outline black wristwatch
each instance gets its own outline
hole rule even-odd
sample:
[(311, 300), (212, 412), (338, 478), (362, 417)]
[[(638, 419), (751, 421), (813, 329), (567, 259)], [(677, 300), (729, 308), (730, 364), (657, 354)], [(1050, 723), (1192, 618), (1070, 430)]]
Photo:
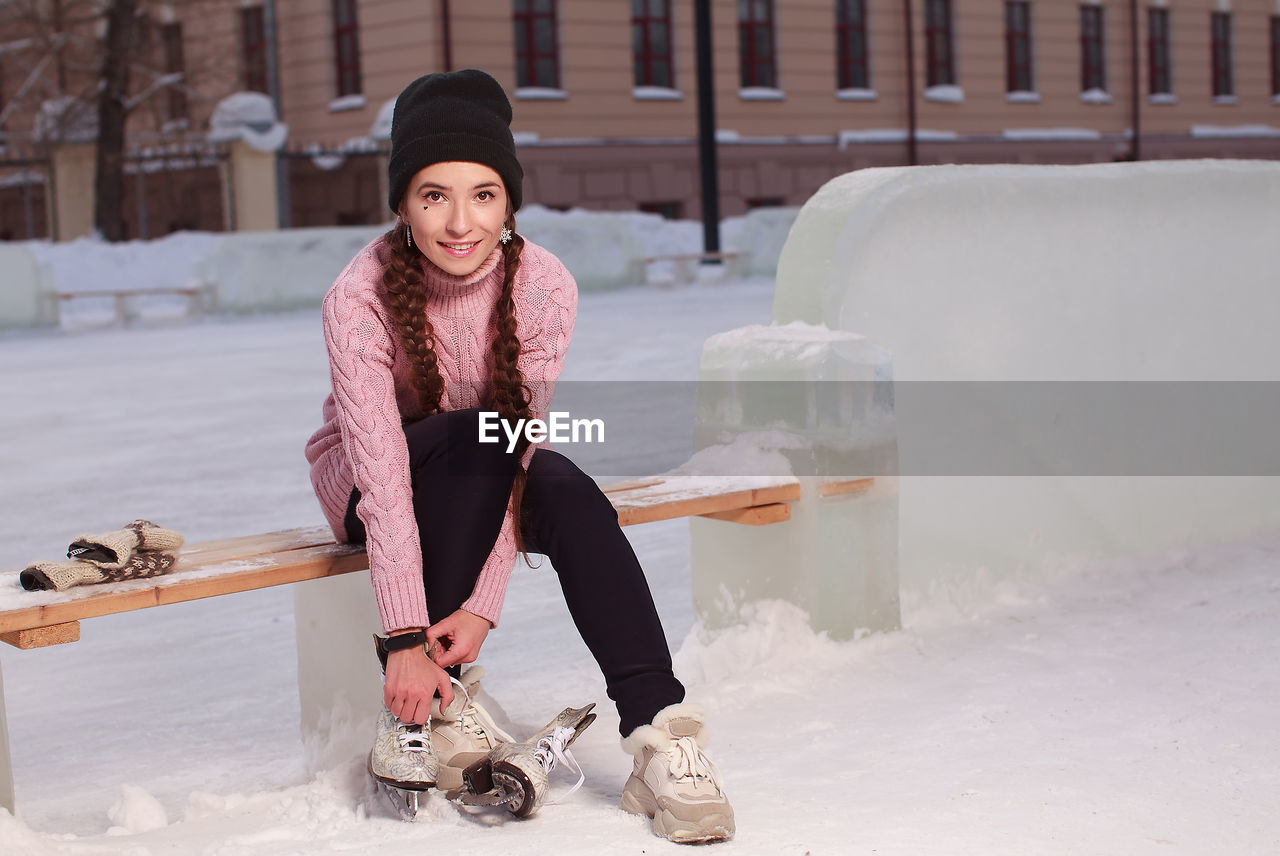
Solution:
[(415, 647), (425, 647), (427, 640), (426, 632), (422, 630), (417, 630), (406, 633), (387, 637), (384, 643), (385, 650), (389, 652), (404, 650)]

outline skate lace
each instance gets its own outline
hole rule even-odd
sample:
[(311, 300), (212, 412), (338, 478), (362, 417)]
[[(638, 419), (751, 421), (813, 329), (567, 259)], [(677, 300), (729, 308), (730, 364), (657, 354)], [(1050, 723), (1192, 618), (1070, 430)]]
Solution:
[(451, 677), (451, 681), (461, 693), (465, 700), (459, 715), (459, 728), (465, 734), (469, 734), (483, 740), (489, 741), (489, 730), (493, 731), (492, 743), (505, 742), (514, 742), (513, 738), (494, 724), (490, 728), (486, 726), (480, 715), (480, 708), (473, 701), (468, 691), (461, 681), (456, 678)]
[(401, 751), (416, 752), (430, 752), (429, 730), (423, 726), (415, 724), (406, 724), (397, 720), (395, 736), (398, 745)]
[(693, 737), (686, 736), (677, 739), (673, 747), (671, 760), (669, 764), (669, 772), (677, 780), (693, 779), (695, 783), (700, 779), (706, 779), (719, 791), (719, 785), (710, 762)]
[(553, 729), (552, 733), (540, 739), (536, 745), (534, 753), (535, 759), (542, 764), (544, 769), (548, 774), (556, 766), (557, 762), (562, 762), (579, 775), (578, 781), (561, 799), (567, 798), (579, 789), (585, 781), (585, 774), (568, 748), (568, 744), (574, 739), (576, 733), (574, 729), (563, 726), (558, 726)]

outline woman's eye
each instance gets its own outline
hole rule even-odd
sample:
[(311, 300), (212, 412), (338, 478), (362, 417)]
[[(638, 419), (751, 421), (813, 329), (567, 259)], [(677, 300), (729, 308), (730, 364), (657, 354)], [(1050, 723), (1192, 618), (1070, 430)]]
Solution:
[(477, 199), (480, 201), (488, 201), (494, 198), (494, 194), (490, 191), (486, 190), (482, 190), (477, 195)]
[(438, 191), (430, 191), (424, 197), (425, 201), (433, 203), (438, 203), (443, 201), (443, 195)]

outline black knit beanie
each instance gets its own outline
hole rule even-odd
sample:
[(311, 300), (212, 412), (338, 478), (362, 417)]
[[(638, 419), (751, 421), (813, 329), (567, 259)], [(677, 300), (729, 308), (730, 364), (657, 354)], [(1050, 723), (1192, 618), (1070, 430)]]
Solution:
[(516, 156), (514, 140), (509, 126), (512, 119), (511, 105), (501, 85), (489, 74), (475, 69), (429, 74), (412, 81), (398, 96), (394, 108), (391, 133), (391, 150), (388, 167), (389, 189), (388, 205), (396, 213), (412, 177), (420, 170), (435, 163), (453, 161), (480, 163), (494, 169), (502, 179), (514, 212), (521, 206), (523, 171)]

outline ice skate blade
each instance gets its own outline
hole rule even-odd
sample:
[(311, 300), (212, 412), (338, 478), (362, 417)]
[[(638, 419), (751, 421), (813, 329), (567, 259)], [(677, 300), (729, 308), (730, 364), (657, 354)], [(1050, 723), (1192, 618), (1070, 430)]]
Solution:
[(414, 822), (419, 820), (423, 791), (402, 789), (393, 787), (380, 780), (375, 780), (378, 789), (383, 793), (402, 819), (408, 822)]

